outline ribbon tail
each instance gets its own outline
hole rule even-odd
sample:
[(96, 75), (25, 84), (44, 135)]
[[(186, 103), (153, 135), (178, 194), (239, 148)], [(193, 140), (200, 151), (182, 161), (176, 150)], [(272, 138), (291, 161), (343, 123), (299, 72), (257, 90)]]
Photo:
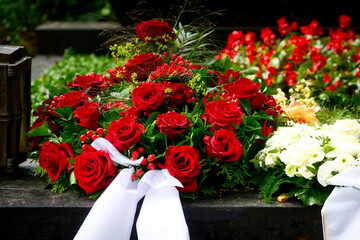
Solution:
[[(170, 183), (173, 186), (165, 186), (167, 185), (162, 183), (157, 185), (153, 184), (147, 192), (136, 224), (138, 237), (139, 240), (188, 240), (190, 239), (187, 225), (185, 219), (178, 191), (175, 186)], [(164, 174), (159, 171), (158, 174)], [(168, 176), (172, 178), (169, 174)]]
[(97, 240), (101, 239), (106, 240), (125, 240), (130, 238), (132, 228), (137, 205), (139, 199), (137, 189), (138, 182), (132, 182), (130, 177), (134, 169), (123, 169), (93, 206), (74, 239), (77, 240)]

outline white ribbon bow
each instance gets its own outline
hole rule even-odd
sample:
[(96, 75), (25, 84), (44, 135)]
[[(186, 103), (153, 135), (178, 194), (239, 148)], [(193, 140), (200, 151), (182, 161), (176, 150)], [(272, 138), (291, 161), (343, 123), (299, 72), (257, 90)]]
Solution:
[[(139, 240), (188, 240), (190, 239), (179, 196), (176, 187), (184, 187), (176, 178), (172, 177), (166, 169), (149, 171), (142, 176), (141, 180), (132, 181), (131, 176), (134, 172), (133, 166), (122, 170), (95, 203), (75, 237), (74, 240), (129, 240), (133, 224), (138, 201), (145, 196), (141, 210), (136, 225)], [(108, 141), (102, 138), (98, 138), (91, 144), (95, 149), (104, 151), (108, 153), (113, 161), (125, 166), (140, 165), (142, 158), (136, 161), (132, 161), (118, 152), (114, 146)]]
[(321, 211), (323, 224), (323, 234), (325, 240), (358, 240), (360, 235), (360, 169), (353, 166), (332, 177), (329, 181), (330, 185), (342, 186), (344, 187), (335, 187), (330, 195), (325, 202)]

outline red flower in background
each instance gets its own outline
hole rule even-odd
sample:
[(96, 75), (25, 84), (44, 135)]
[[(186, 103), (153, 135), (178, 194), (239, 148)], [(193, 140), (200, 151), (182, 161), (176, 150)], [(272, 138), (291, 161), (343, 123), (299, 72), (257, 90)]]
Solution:
[(292, 22), (291, 27), (289, 24), (286, 20), (286, 18), (284, 15), (283, 17), (277, 20), (278, 26), (278, 30), (281, 36), (284, 36), (288, 34), (292, 31), (294, 31), (298, 30), (298, 26), (296, 22)]
[(306, 36), (310, 35), (313, 36), (321, 36), (323, 34), (323, 30), (322, 27), (320, 27), (317, 20), (313, 20), (309, 25), (303, 26), (300, 29), (301, 32)]
[(269, 46), (273, 45), (276, 38), (276, 36), (273, 32), (271, 28), (267, 27), (263, 29), (262, 28), (260, 34), (260, 38), (261, 38), (264, 44)]
[(347, 15), (340, 15), (339, 18), (339, 22), (340, 28), (350, 28), (351, 21), (351, 17)]
[(70, 163), (69, 163), (67, 159), (75, 157), (75, 153), (71, 145), (67, 143), (60, 144), (56, 144), (48, 141), (41, 146), (39, 153), (39, 163), (42, 168), (46, 170), (50, 178), (53, 182), (57, 180), (62, 172), (68, 169)]
[(100, 127), (98, 123), (99, 120), (101, 115), (99, 111), (100, 103), (95, 101), (91, 102), (86, 101), (83, 106), (77, 108), (73, 113), (74, 117), (78, 118), (80, 120), (79, 125), (83, 127), (91, 130), (95, 130)]
[(207, 155), (213, 158), (217, 158), (220, 161), (230, 162), (239, 160), (243, 153), (243, 147), (238, 139), (236, 138), (234, 133), (225, 129), (221, 129), (214, 132), (214, 137), (206, 136), (205, 135), (204, 140), (206, 147), (206, 151)]
[[(147, 42), (151, 42), (155, 37), (160, 37), (166, 35), (168, 35), (171, 39), (171, 40), (175, 38), (177, 36), (174, 32), (172, 27), (170, 27), (168, 23), (157, 20), (152, 20), (150, 21), (142, 22), (138, 25), (135, 27), (137, 37), (143, 41)], [(164, 41), (164, 39), (160, 39), (163, 44), (167, 44), (169, 42)]]
[(108, 186), (109, 185), (109, 181), (113, 180), (113, 176), (116, 172), (117, 168), (113, 163), (108, 153), (101, 151), (88, 150), (79, 155), (75, 160), (74, 169), (74, 173), (80, 187), (85, 190), (87, 194), (91, 194), (96, 192)]
[(178, 113), (174, 112), (170, 112), (170, 113), (159, 114), (156, 120), (156, 124), (159, 128), (160, 132), (164, 134), (168, 137), (169, 140), (174, 140), (178, 138), (178, 135), (184, 133), (187, 128), (191, 125), (191, 122), (184, 116)]
[(144, 130), (143, 124), (136, 123), (136, 119), (133, 117), (126, 116), (118, 120), (111, 123), (108, 129), (105, 139), (112, 143), (117, 150), (122, 151), (126, 151), (132, 146), (139, 142), (142, 134)]
[(170, 174), (180, 181), (183, 185), (183, 188), (177, 188), (179, 192), (183, 193), (188, 192), (197, 192), (197, 177), (200, 172), (201, 168), (202, 168), (199, 162), (199, 154), (198, 150), (190, 146), (168, 146), (170, 147), (166, 150), (165, 157), (166, 160), (164, 165), (159, 165), (159, 166), (168, 170)]

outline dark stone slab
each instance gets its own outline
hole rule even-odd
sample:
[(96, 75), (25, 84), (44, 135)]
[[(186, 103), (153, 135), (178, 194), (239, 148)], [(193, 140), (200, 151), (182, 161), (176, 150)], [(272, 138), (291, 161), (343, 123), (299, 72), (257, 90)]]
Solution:
[(65, 49), (72, 47), (76, 53), (83, 53), (106, 54), (109, 50), (102, 45), (108, 40), (106, 37), (101, 35), (102, 32), (117, 28), (120, 26), (113, 22), (49, 22), (41, 25), (36, 28), (37, 42), (37, 48), (38, 54), (47, 54), (62, 55)]
[[(226, 193), (222, 197), (212, 198), (204, 198), (193, 201), (189, 200), (182, 200), (185, 215), (192, 240), (231, 240), (235, 239), (254, 240), (293, 240), (322, 240), (320, 207), (305, 207), (296, 202), (279, 203), (275, 201), (265, 205), (256, 193)], [(42, 240), (47, 239), (72, 239), (75, 235), (92, 206), (94, 201), (85, 196), (81, 196), (70, 192), (61, 194), (54, 194), (48, 189), (45, 181), (37, 178), (27, 176), (15, 178), (0, 177), (0, 213), (1, 239), (15, 240), (20, 239)], [(134, 228), (131, 240), (137, 240), (136, 233)]]

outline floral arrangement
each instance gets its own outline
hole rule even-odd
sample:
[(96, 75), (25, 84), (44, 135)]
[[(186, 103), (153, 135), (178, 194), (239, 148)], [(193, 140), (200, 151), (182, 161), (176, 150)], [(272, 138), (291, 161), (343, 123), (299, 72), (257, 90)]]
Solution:
[(294, 196), (303, 201), (304, 205), (322, 205), (332, 190), (334, 186), (328, 186), (328, 180), (340, 172), (352, 166), (360, 167), (360, 124), (355, 120), (346, 119), (342, 120), (337, 120), (334, 124), (321, 126), (317, 125), (310, 126), (306, 124), (296, 124), (286, 127), (280, 127), (266, 143), (264, 149), (259, 152), (255, 158), (255, 162), (258, 167), (262, 169), (262, 173), (259, 178), (261, 193), (267, 201), (271, 200), (278, 195), (278, 200), (283, 201)]
[[(214, 194), (222, 188), (231, 188), (248, 186), (248, 179), (257, 171), (250, 161), (255, 156), (271, 133), (289, 119), (273, 97), (268, 95), (264, 84), (260, 83), (255, 76), (247, 76), (226, 68), (225, 64), (220, 60), (211, 65), (199, 64), (204, 48), (208, 45), (203, 40), (207, 33), (189, 32), (182, 26), (177, 30), (165, 22), (155, 20), (140, 23), (136, 28), (136, 36), (124, 44), (115, 44), (111, 46), (112, 54), (116, 62), (122, 64), (108, 70), (108, 76), (94, 73), (87, 75), (78, 75), (66, 84), (66, 90), (62, 95), (52, 96), (43, 102), (34, 113), (37, 118), (27, 133), (32, 155), (38, 157), (39, 165), (37, 174), (46, 175), (55, 192), (70, 190), (77, 192), (85, 192), (89, 195), (96, 197), (108, 186), (124, 166), (114, 163), (107, 152), (94, 149), (90, 144), (99, 137), (111, 143), (121, 153), (134, 161), (142, 160), (140, 166), (135, 167), (131, 178), (135, 180), (141, 178), (145, 172), (157, 169), (167, 169), (171, 175), (180, 181), (184, 187), (178, 189), (184, 196), (193, 198), (200, 194)], [(198, 40), (195, 45), (191, 45), (196, 35)]]
[(277, 21), (278, 25), (278, 32), (281, 37), (277, 38), (275, 33), (272, 29), (268, 27), (261, 29), (260, 40), (256, 40), (256, 34), (252, 32), (243, 33), (242, 31), (235, 31), (230, 34), (226, 46), (217, 58), (228, 62), (228, 67), (236, 71), (246, 72), (254, 74), (265, 83), (273, 90), (280, 88), (284, 90), (295, 87), (302, 79), (306, 79), (306, 85), (312, 89), (312, 93), (317, 101), (330, 106), (337, 105), (360, 105), (360, 98), (359, 91), (360, 83), (359, 79), (360, 75), (360, 57), (360, 42), (358, 37), (353, 30), (350, 29), (351, 17), (346, 15), (340, 15), (339, 20), (340, 28), (334, 30), (330, 28), (328, 36), (323, 36), (324, 32), (318, 21), (314, 20), (308, 25), (299, 27), (296, 22), (288, 23), (284, 16)]

